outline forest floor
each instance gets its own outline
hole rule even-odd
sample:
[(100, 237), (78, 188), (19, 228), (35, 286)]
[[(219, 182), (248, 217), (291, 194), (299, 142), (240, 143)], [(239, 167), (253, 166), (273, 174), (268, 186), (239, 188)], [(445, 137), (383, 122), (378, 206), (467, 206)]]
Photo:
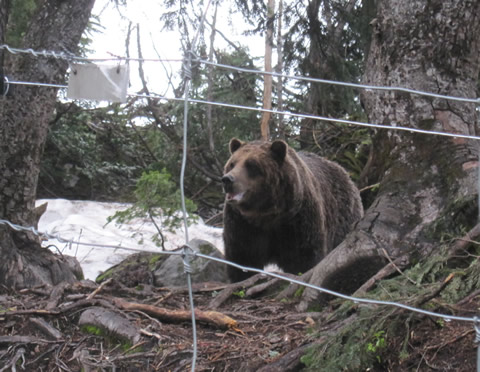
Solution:
[[(193, 358), (192, 333), (187, 288), (158, 288), (147, 286), (127, 288), (115, 281), (111, 280), (101, 285), (88, 281), (48, 288), (38, 288), (14, 292), (3, 290), (0, 296), (0, 371), (190, 371)], [(299, 361), (307, 347), (317, 339), (319, 330), (328, 322), (325, 309), (321, 312), (298, 313), (293, 303), (275, 300), (268, 297), (246, 298), (243, 291), (234, 292), (212, 310), (213, 302), (223, 291), (228, 290), (228, 284), (205, 283), (194, 285), (194, 301), (197, 313), (197, 346), (196, 371), (299, 371), (305, 366)], [(381, 364), (371, 366), (368, 371), (474, 371), (476, 359), (475, 332), (472, 323), (451, 321), (440, 325), (435, 319), (419, 316), (415, 329), (411, 329), (407, 357), (399, 361), (399, 346), (403, 340), (391, 338), (381, 357)], [(472, 315), (479, 309), (478, 295), (465, 299), (454, 312)], [(90, 325), (80, 325), (88, 310), (98, 311), (91, 314)]]

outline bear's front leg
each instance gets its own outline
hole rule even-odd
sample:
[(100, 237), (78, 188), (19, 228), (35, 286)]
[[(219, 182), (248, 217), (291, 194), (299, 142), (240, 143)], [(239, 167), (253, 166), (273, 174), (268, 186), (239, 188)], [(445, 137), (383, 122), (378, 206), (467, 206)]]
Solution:
[[(243, 221), (236, 221), (234, 224), (226, 223), (224, 227), (224, 234), (225, 256), (226, 260), (230, 261), (243, 266), (263, 269), (267, 261), (267, 253), (269, 244), (269, 240), (267, 234), (261, 230)], [(245, 271), (229, 265), (226, 269), (231, 282), (236, 282), (244, 280), (253, 275), (255, 273)]]

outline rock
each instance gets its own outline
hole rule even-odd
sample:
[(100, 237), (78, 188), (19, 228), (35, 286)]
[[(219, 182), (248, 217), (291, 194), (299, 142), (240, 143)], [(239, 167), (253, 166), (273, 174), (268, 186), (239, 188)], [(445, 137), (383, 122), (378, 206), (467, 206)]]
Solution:
[(80, 327), (84, 328), (86, 332), (92, 333), (132, 344), (136, 344), (140, 339), (140, 332), (137, 327), (122, 315), (114, 311), (99, 307), (91, 307), (84, 311), (81, 315), (78, 323)]
[[(117, 281), (130, 288), (145, 284), (154, 285), (158, 287), (166, 287), (187, 286), (186, 276), (184, 271), (183, 258), (181, 255), (170, 255), (159, 253), (151, 253), (145, 252), (133, 254), (118, 264), (109, 269), (97, 277), (96, 282), (100, 283), (107, 279), (112, 278)], [(190, 264), (192, 272), (192, 283), (213, 282), (228, 283), (225, 265), (217, 262), (197, 257), (192, 257)], [(194, 251), (217, 258), (223, 258), (223, 254), (217, 248), (207, 241), (199, 239), (192, 239), (189, 245)]]
[[(183, 256), (173, 255), (168, 257), (165, 261), (161, 263), (160, 267), (153, 272), (155, 286), (184, 286), (187, 284), (184, 269)], [(225, 265), (214, 261), (198, 257), (195, 257), (190, 260), (192, 283), (211, 282), (217, 282), (228, 283)], [(198, 239), (194, 239), (190, 241), (189, 245), (194, 251), (217, 258), (223, 258), (223, 254), (214, 246), (205, 240)]]
[(159, 253), (142, 252), (140, 253), (136, 253), (129, 256), (121, 262), (105, 271), (96, 278), (96, 282), (99, 283), (111, 278), (121, 283), (127, 287), (132, 288), (144, 284), (152, 285), (154, 280), (153, 275), (153, 271), (157, 269), (168, 257), (167, 255)]

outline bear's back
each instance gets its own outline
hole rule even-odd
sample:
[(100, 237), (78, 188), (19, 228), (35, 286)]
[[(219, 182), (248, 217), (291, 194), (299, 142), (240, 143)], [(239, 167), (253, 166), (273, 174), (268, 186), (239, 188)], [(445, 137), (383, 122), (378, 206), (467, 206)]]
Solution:
[(363, 215), (363, 208), (359, 192), (347, 172), (339, 165), (331, 161), (312, 153), (304, 152), (297, 152), (298, 156), (307, 166), (311, 171), (315, 177), (317, 190), (321, 195), (325, 208), (325, 220), (328, 227), (328, 231), (334, 233), (328, 239), (331, 245), (329, 251), (342, 242), (347, 234), (351, 231), (353, 224), (357, 222)]

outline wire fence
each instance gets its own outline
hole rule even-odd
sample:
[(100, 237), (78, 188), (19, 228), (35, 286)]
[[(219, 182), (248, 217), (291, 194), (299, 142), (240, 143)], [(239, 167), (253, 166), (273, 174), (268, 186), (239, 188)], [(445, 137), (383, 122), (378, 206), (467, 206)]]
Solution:
[[(439, 131), (426, 130), (400, 126), (377, 124), (294, 112), (264, 109), (260, 107), (254, 107), (207, 100), (194, 99), (190, 97), (190, 84), (192, 77), (192, 62), (198, 63), (224, 69), (233, 70), (240, 72), (271, 76), (314, 83), (327, 84), (347, 87), (356, 89), (403, 92), (432, 98), (449, 100), (480, 105), (480, 97), (458, 97), (422, 91), (401, 87), (377, 86), (313, 78), (245, 68), (217, 63), (200, 59), (194, 55), (194, 51), (201, 26), (191, 45), (191, 49), (185, 58), (173, 59), (124, 58), (120, 57), (102, 59), (98, 58), (93, 59), (76, 56), (70, 53), (50, 51), (36, 51), (32, 49), (25, 49), (13, 48), (5, 44), (0, 45), (0, 49), (6, 50), (13, 54), (24, 53), (29, 54), (37, 58), (56, 58), (71, 61), (96, 62), (98, 61), (177, 62), (183, 63), (185, 87), (183, 98), (165, 96), (156, 93), (144, 94), (128, 94), (131, 97), (184, 102), (183, 143), (182, 168), (180, 180), (182, 200), (182, 208), (185, 230), (185, 243), (183, 251), (161, 251), (160, 253), (170, 255), (181, 255), (183, 259), (192, 313), (193, 347), (192, 370), (194, 372), (197, 355), (197, 341), (193, 297), (190, 260), (198, 257), (235, 267), (242, 270), (258, 273), (313, 289), (317, 291), (360, 304), (390, 306), (433, 317), (440, 318), (446, 321), (460, 321), (473, 323), (475, 331), (475, 342), (480, 345), (480, 320), (476, 317), (466, 317), (437, 313), (395, 302), (353, 297), (275, 273), (265, 271), (261, 269), (247, 267), (218, 258), (196, 252), (189, 248), (188, 224), (187, 223), (183, 182), (184, 180), (188, 141), (188, 110), (190, 104), (212, 105), (235, 109), (265, 112), (292, 117), (374, 128), (459, 138), (475, 140), (480, 140), (479, 136)], [(87, 243), (70, 239), (65, 239), (60, 236), (38, 231), (36, 228), (17, 225), (7, 220), (0, 220), (0, 224), (7, 225), (11, 228), (18, 231), (28, 231), (46, 239), (55, 239), (63, 243), (93, 246), (108, 249), (121, 249), (139, 252), (143, 250), (115, 245), (110, 245)], [(13, 80), (9, 79), (4, 83), (13, 85), (35, 86), (59, 89), (66, 89), (67, 85)], [(478, 348), (477, 371), (480, 371), (480, 347)], [(202, 14), (202, 25), (208, 8), (209, 2)]]

